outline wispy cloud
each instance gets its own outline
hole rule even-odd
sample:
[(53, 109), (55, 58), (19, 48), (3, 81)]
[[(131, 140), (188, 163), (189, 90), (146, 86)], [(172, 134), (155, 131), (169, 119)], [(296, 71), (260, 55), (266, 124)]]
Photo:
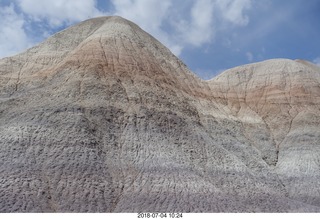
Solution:
[[(0, 56), (10, 55), (14, 51), (19, 51), (28, 47), (30, 42), (31, 35), (42, 36), (37, 39), (41, 40), (53, 30), (60, 29), (80, 21), (90, 18), (103, 15), (119, 15), (136, 23), (163, 43), (173, 51), (176, 55), (180, 55), (185, 48), (192, 47), (200, 48), (205, 45), (213, 42), (218, 31), (221, 19), (225, 23), (230, 23), (236, 26), (243, 26), (248, 24), (249, 18), (245, 11), (251, 7), (251, 0), (164, 0), (160, 1), (156, 0), (110, 0), (111, 8), (99, 9), (97, 5), (97, 0), (84, 0), (80, 1), (68, 0), (42, 1), (44, 0), (13, 0), (11, 6), (7, 7), (1, 9), (1, 19), (0, 23), (3, 28), (1, 33), (0, 43), (2, 50)], [(37, 29), (37, 30), (28, 37), (30, 33), (26, 28)], [(8, 44), (5, 38), (12, 38)], [(15, 36), (10, 37), (10, 33)]]
[(185, 28), (182, 34), (182, 35), (186, 37), (186, 42), (196, 46), (200, 46), (203, 44), (211, 41), (213, 37), (213, 33), (214, 29), (213, 24), (213, 12), (214, 6), (212, 1), (208, 0), (200, 0), (195, 2), (192, 8), (190, 16), (191, 16), (190, 28)]
[(313, 60), (313, 64), (314, 63), (319, 66), (320, 66), (320, 56), (316, 58)]
[(216, 0), (216, 4), (219, 8), (221, 10), (221, 14), (223, 18), (232, 23), (236, 25), (247, 25), (249, 21), (249, 17), (245, 14), (245, 10), (247, 10), (251, 8), (251, 0)]
[(160, 1), (154, 0), (113, 0), (111, 1), (115, 8), (114, 14), (122, 16), (128, 19), (140, 24), (142, 28), (146, 28), (152, 31), (157, 31), (160, 29), (164, 19), (168, 16), (168, 10), (171, 5), (171, 0), (164, 0)]
[(15, 12), (13, 4), (9, 4), (11, 5), (0, 8), (0, 24), (1, 28), (0, 29), (0, 57), (12, 55), (28, 47), (32, 44), (25, 31), (23, 27), (25, 22), (23, 16)]
[(200, 47), (206, 44), (211, 43), (214, 39), (216, 27), (219, 25), (219, 20), (223, 20), (238, 26), (242, 26), (247, 25), (249, 21), (249, 17), (245, 15), (245, 10), (250, 8), (251, 4), (251, 0), (191, 0), (187, 1), (177, 0), (165, 0), (161, 1), (153, 0), (112, 0), (115, 10), (113, 13), (124, 17), (133, 21), (149, 32), (161, 41), (173, 51), (176, 55), (180, 55), (183, 49), (189, 46)]
[(49, 35), (52, 31), (52, 29), (62, 28), (68, 25), (90, 18), (106, 14), (98, 10), (96, 4), (96, 0), (81, 0), (83, 1), (65, 0), (46, 1), (40, 0), (13, 0), (9, 5), (5, 5), (0, 2), (0, 58), (7, 56), (13, 55), (26, 49)]
[(246, 56), (249, 62), (252, 62), (254, 57), (253, 58), (253, 54), (250, 52), (246, 52)]
[(169, 33), (164, 30), (163, 26), (166, 21), (170, 15), (169, 13), (172, 5), (172, 0), (164, 0), (160, 1), (156, 0), (111, 0), (114, 7), (114, 11), (110, 11), (109, 10), (110, 14), (117, 15), (121, 16), (139, 25), (143, 29), (150, 33), (167, 46), (176, 54), (180, 54), (182, 49), (180, 45), (174, 41), (174, 37), (170, 37)]
[(69, 24), (80, 21), (90, 18), (102, 15), (104, 14), (96, 8), (96, 0), (84, 0), (80, 1), (68, 0), (55, 0), (50, 2), (41, 0), (16, 0), (18, 5), (23, 12), (31, 19), (35, 21), (47, 21), (51, 27), (56, 27), (60, 26), (64, 24)]

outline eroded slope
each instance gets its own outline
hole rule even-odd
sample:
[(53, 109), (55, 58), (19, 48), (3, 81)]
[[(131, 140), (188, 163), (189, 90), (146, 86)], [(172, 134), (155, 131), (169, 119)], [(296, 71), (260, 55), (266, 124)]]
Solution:
[[(209, 82), (200, 80), (189, 71), (186, 66), (157, 41), (134, 24), (119, 17), (105, 17), (86, 21), (53, 36), (43, 43), (17, 56), (0, 60), (1, 99), (0, 138), (0, 212), (129, 212), (150, 211), (173, 212), (232, 212), (319, 211), (318, 195), (311, 196), (311, 192), (318, 191), (314, 179), (290, 181), (292, 174), (303, 176), (295, 170), (306, 159), (310, 160), (306, 173), (310, 176), (318, 165), (314, 159), (318, 152), (315, 148), (319, 145), (317, 129), (318, 96), (305, 100), (306, 94), (293, 86), (285, 85), (280, 93), (273, 85), (290, 79), (275, 79), (268, 75), (277, 75), (277, 70), (270, 70), (270, 65), (277, 60), (259, 64), (261, 69), (255, 70), (245, 67), (238, 74), (232, 70)], [(291, 72), (308, 76), (304, 87), (309, 87), (311, 78), (317, 78), (318, 70), (303, 69), (301, 74), (295, 65), (292, 69), (280, 70), (291, 76)], [(293, 148), (290, 142), (307, 134), (313, 135), (308, 137), (315, 147), (305, 140), (305, 147), (297, 144)], [(311, 186), (307, 193), (295, 192), (299, 187), (306, 184)], [(319, 94), (317, 88), (319, 82), (314, 82), (311, 93)], [(292, 153), (299, 158), (290, 163)], [(305, 154), (294, 152), (302, 147)], [(289, 115), (296, 118), (285, 122)], [(296, 88), (300, 93), (292, 95)], [(298, 84), (302, 78), (296, 78)], [(270, 84), (271, 88), (262, 88)]]

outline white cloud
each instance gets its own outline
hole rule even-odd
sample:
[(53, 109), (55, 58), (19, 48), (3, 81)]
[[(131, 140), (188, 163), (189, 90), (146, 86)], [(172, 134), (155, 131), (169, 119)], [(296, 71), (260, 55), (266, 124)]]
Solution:
[(186, 38), (186, 42), (191, 44), (195, 46), (201, 46), (202, 44), (210, 42), (213, 37), (213, 2), (209, 0), (199, 0), (194, 3), (194, 4), (191, 11), (191, 17), (190, 28), (186, 28), (183, 34)]
[(316, 65), (320, 66), (320, 57), (318, 57), (313, 60), (313, 61)]
[(180, 46), (182, 48), (189, 46), (201, 47), (203, 45), (212, 41), (214, 37), (214, 17), (213, 19), (214, 12), (213, 1), (209, 0), (199, 0), (197, 1), (192, 1), (191, 4), (187, 5), (189, 10), (185, 11), (180, 11), (176, 9), (179, 9), (178, 4), (174, 6), (175, 10), (170, 13), (175, 15), (173, 16), (168, 16), (168, 22), (172, 27), (171, 40), (175, 40)]
[(221, 10), (221, 14), (223, 18), (232, 23), (236, 25), (240, 25), (243, 26), (247, 25), (249, 21), (249, 17), (244, 14), (244, 10), (246, 10), (251, 8), (251, 0), (216, 0), (216, 4), (219, 8)]
[[(104, 15), (119, 15), (134, 22), (158, 39), (164, 44), (171, 49), (174, 54), (180, 55), (183, 50), (188, 47), (201, 47), (206, 44), (213, 42), (216, 34), (221, 34), (220, 21), (226, 21), (237, 26), (246, 25), (250, 19), (245, 15), (245, 10), (250, 8), (251, 0), (160, 0), (110, 0), (111, 8), (105, 9), (106, 13), (100, 11), (97, 7), (97, 0), (83, 0), (79, 1), (71, 0), (57, 0), (53, 1), (33, 0), (13, 0), (15, 6), (20, 9), (21, 15), (15, 12), (13, 6), (10, 6), (10, 16), (4, 15), (4, 9), (2, 9), (1, 30), (1, 39), (3, 43), (5, 38), (10, 38), (10, 33), (14, 36), (7, 42), (12, 42), (4, 48), (3, 44), (1, 53), (4, 55), (11, 53), (5, 51), (18, 51), (23, 48), (27, 48), (29, 41), (26, 32), (26, 27), (31, 27), (29, 31), (31, 35), (44, 36), (41, 39), (51, 33), (53, 29), (62, 28), (68, 25), (93, 17)], [(15, 34), (11, 33), (15, 30)]]
[[(180, 55), (181, 51), (186, 47), (191, 46), (199, 47), (212, 42), (216, 33), (216, 27), (220, 25), (216, 20), (223, 20), (231, 23), (237, 26), (244, 26), (249, 22), (249, 18), (245, 14), (245, 10), (250, 9), (251, 5), (251, 0), (191, 0), (187, 1), (177, 0), (164, 0), (160, 1), (156, 0), (112, 0), (115, 9), (114, 14), (122, 16), (136, 23), (148, 32), (150, 33), (172, 50), (176, 55)], [(169, 25), (170, 32), (167, 30)]]
[(25, 24), (23, 17), (15, 12), (13, 4), (12, 5), (0, 8), (0, 27), (1, 25), (0, 32), (0, 58), (3, 57), (13, 55), (18, 52), (30, 46), (31, 44), (23, 28), (24, 22)]
[(246, 55), (247, 58), (249, 62), (252, 62), (253, 60), (253, 54), (251, 52), (247, 52)]
[(143, 29), (155, 37), (171, 49), (171, 51), (177, 55), (181, 54), (182, 46), (175, 41), (173, 36), (170, 36), (168, 32), (164, 31), (162, 27), (167, 20), (169, 16), (169, 10), (172, 5), (172, 0), (162, 0), (160, 1), (156, 0), (112, 0), (115, 10), (112, 14), (121, 16), (139, 25)]
[(147, 29), (151, 31), (158, 31), (160, 27), (168, 12), (168, 10), (171, 5), (171, 0), (164, 0), (160, 1), (156, 0), (111, 0), (116, 10), (115, 14), (125, 17), (132, 21), (140, 24), (142, 28)]
[(104, 14), (96, 8), (96, 0), (83, 0), (79, 1), (71, 0), (55, 0), (50, 2), (41, 0), (17, 0), (17, 2), (22, 11), (32, 19), (35, 21), (40, 21), (47, 20), (51, 27), (59, 27), (65, 23), (69, 24), (80, 21), (90, 18), (102, 15)]
[[(103, 13), (98, 10), (96, 6), (96, 0), (83, 0), (79, 1), (69, 0), (58, 0), (47, 2), (49, 1), (37, 0), (15, 0), (8, 6), (1, 6), (0, 11), (0, 58), (2, 57), (9, 56), (22, 51), (35, 44), (40, 38), (40, 40), (49, 36), (51, 32), (51, 28), (59, 28), (90, 18), (103, 15)], [(29, 28), (33, 28), (35, 23), (40, 24), (38, 30), (28, 29)], [(37, 39), (35, 39), (30, 35), (38, 35)], [(50, 26), (43, 25), (44, 20)], [(19, 14), (15, 9), (15, 7), (19, 8)]]

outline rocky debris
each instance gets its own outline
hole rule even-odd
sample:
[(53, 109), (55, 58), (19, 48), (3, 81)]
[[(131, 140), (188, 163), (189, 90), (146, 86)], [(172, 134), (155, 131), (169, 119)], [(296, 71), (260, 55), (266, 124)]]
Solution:
[(319, 105), (320, 99), (319, 68), (301, 60), (272, 60), (230, 69), (210, 81), (204, 81), (196, 77), (186, 66), (158, 41), (134, 24), (120, 17), (103, 17), (85, 21), (53, 36), (44, 42), (18, 55), (0, 60), (0, 212), (260, 212), (320, 212), (319, 184)]

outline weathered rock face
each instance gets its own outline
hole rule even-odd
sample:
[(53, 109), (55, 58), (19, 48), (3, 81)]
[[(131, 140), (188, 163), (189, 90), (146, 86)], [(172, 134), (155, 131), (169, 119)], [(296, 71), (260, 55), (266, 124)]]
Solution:
[(319, 181), (320, 125), (320, 104), (319, 68), (303, 61), (273, 60), (232, 69), (209, 81), (203, 81), (194, 76), (180, 60), (161, 44), (134, 24), (119, 17), (104, 17), (86, 21), (57, 34), (35, 47), (19, 55), (0, 60), (0, 212), (143, 212), (147, 211), (180, 212), (320, 212)]
[(320, 131), (319, 127), (320, 121), (320, 69), (316, 66), (300, 60), (295, 61), (278, 59), (280, 60), (271, 60), (255, 64), (238, 67), (227, 71), (209, 82), (212, 87), (216, 91), (215, 96), (224, 100), (235, 115), (242, 121), (245, 135), (248, 136), (252, 145), (259, 149), (264, 160), (269, 164), (275, 166), (275, 171), (279, 176), (289, 194), (288, 196), (300, 201), (318, 206), (320, 202), (318, 185), (319, 177), (319, 157)]

